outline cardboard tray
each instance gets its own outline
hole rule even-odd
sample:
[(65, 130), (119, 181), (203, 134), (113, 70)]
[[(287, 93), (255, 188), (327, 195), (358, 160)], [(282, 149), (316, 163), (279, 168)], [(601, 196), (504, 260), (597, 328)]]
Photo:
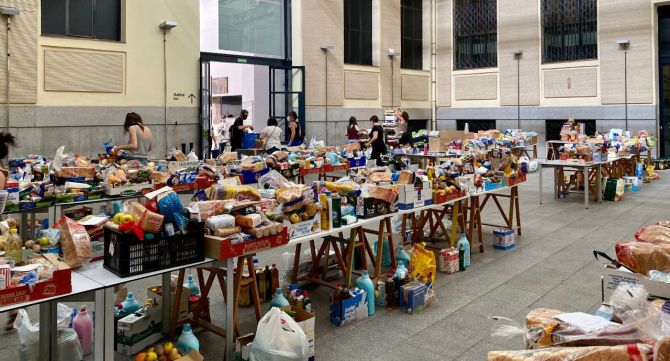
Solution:
[(65, 263), (61, 262), (55, 254), (43, 254), (42, 256), (58, 266), (59, 269), (54, 272), (52, 278), (36, 283), (32, 289), (28, 285), (24, 285), (17, 287), (12, 287), (0, 290), (0, 306), (4, 306), (47, 298), (72, 293), (71, 274), (71, 269)]
[(241, 256), (246, 254), (253, 253), (287, 244), (289, 240), (286, 227), (281, 232), (275, 235), (260, 238), (237, 244), (232, 244), (229, 240), (225, 238), (208, 235), (204, 236), (205, 246), (205, 256), (211, 258), (221, 260)]

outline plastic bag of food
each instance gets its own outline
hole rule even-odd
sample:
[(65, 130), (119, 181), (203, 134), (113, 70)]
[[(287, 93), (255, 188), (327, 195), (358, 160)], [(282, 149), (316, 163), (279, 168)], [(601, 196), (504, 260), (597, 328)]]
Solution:
[(488, 361), (605, 361), (603, 360), (612, 361), (650, 360), (653, 354), (653, 348), (647, 344), (636, 344), (612, 346), (572, 347), (551, 348), (536, 350), (500, 351), (492, 351), (488, 353)]
[(666, 271), (670, 271), (670, 243), (658, 243), (660, 244), (634, 241), (625, 241), (616, 243), (615, 249), (618, 261), (636, 272), (647, 276), (651, 270)]
[(643, 242), (653, 243), (657, 244), (664, 243), (670, 244), (670, 228), (660, 225), (650, 225), (641, 228), (635, 233), (635, 237), (638, 241)]
[(435, 254), (425, 248), (425, 244), (421, 243), (415, 243), (410, 258), (410, 274), (416, 279), (421, 279), (425, 282), (430, 281), (431, 285), (435, 282), (436, 264)]
[(164, 220), (168, 222), (174, 222), (183, 234), (187, 232), (188, 224), (188, 218), (184, 214), (184, 208), (177, 194), (173, 191), (167, 191), (169, 192), (164, 192), (158, 195), (158, 206), (160, 213), (164, 215)]
[(60, 240), (61, 248), (64, 258), (64, 262), (73, 268), (78, 267), (85, 263), (89, 262), (92, 257), (92, 249), (89, 236), (84, 226), (80, 225), (75, 221), (65, 216), (63, 216), (53, 227), (60, 229)]
[(302, 329), (293, 318), (278, 308), (274, 307), (265, 314), (258, 324), (255, 338), (250, 350), (250, 361), (284, 361), (307, 360), (308, 356), (309, 344), (307, 337)]

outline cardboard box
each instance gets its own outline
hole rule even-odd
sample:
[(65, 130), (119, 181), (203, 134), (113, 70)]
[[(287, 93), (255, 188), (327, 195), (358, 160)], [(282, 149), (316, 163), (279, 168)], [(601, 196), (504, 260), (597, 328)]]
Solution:
[(285, 227), (281, 232), (275, 235), (264, 237), (241, 243), (232, 244), (230, 240), (226, 238), (219, 237), (208, 235), (204, 236), (205, 248), (205, 256), (210, 258), (222, 260), (247, 254), (259, 252), (259, 251), (280, 246), (289, 242), (287, 231)]
[(493, 247), (496, 249), (505, 250), (513, 249), (515, 246), (515, 237), (516, 233), (514, 230), (504, 229), (497, 229), (493, 231), (494, 241)]
[(321, 230), (321, 213), (317, 212), (313, 218), (309, 220), (293, 224), (288, 221), (283, 222), (284, 227), (287, 229), (288, 235), (288, 239), (292, 239), (308, 235), (317, 232)]
[(668, 299), (670, 299), (670, 284), (658, 281), (653, 281), (647, 278), (645, 275), (634, 273), (624, 269), (616, 269), (606, 265), (603, 269), (602, 282), (602, 294), (604, 298), (603, 301), (608, 301), (613, 292), (620, 284), (625, 283), (644, 286), (651, 296)]
[(294, 319), (306, 334), (309, 343), (308, 360), (313, 361), (315, 356), (314, 348), (315, 332), (315, 312), (309, 312), (300, 307), (285, 306), (287, 307), (282, 308), (282, 311), (287, 312), (291, 311), (295, 313)]
[(48, 253), (41, 256), (58, 266), (57, 270), (53, 272), (52, 278), (38, 282), (32, 287), (25, 285), (15, 287), (11, 287), (0, 290), (0, 306), (3, 306), (47, 298), (70, 293), (72, 291), (71, 276), (71, 270), (68, 265), (60, 261), (57, 255)]
[(251, 333), (246, 335), (240, 336), (236, 339), (235, 348), (235, 361), (249, 361), (250, 357), (250, 350), (253, 343), (255, 337), (255, 333)]
[(377, 199), (369, 197), (358, 197), (356, 203), (356, 213), (357, 217), (366, 219), (388, 214), (394, 212), (397, 207), (384, 201)]
[(352, 297), (343, 301), (335, 303), (331, 303), (330, 308), (330, 322), (337, 326), (344, 326), (358, 320), (364, 319), (368, 317), (368, 309), (367, 304), (368, 300), (366, 292), (362, 290), (357, 289), (349, 291)]
[(400, 184), (396, 187), (398, 187), (398, 210), (406, 210), (413, 209), (416, 201), (418, 197), (419, 192), (415, 189), (413, 184)]
[(162, 335), (161, 331), (162, 325), (162, 307), (158, 305), (148, 309), (147, 313), (133, 313), (121, 319), (117, 322), (116, 340), (116, 351), (124, 355), (131, 356), (141, 351), (150, 345), (155, 343), (162, 339)]

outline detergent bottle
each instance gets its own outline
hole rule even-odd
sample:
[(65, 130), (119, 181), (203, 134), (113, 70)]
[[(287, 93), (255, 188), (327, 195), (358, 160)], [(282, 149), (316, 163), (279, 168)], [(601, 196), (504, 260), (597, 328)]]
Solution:
[(396, 249), (395, 252), (396, 260), (398, 264), (398, 268), (400, 263), (402, 261), (404, 265), (409, 265), (410, 261), (410, 256), (405, 250), (401, 243)]
[(87, 307), (82, 306), (79, 311), (74, 318), (72, 322), (74, 331), (75, 331), (79, 339), (82, 348), (83, 356), (90, 354), (92, 352), (93, 330), (93, 322), (91, 317), (86, 308)]
[(456, 247), (458, 249), (463, 248), (464, 252), (463, 262), (463, 266), (464, 268), (468, 268), (469, 267), (471, 263), (470, 258), (471, 253), (470, 250), (470, 244), (465, 234), (463, 233), (458, 241), (457, 240)]
[(191, 297), (192, 296), (196, 296), (200, 295), (200, 291), (198, 286), (197, 284), (194, 280), (191, 274), (189, 274), (186, 281), (185, 281), (183, 286), (189, 289)]
[(284, 307), (289, 306), (289, 301), (285, 298), (281, 289), (282, 288), (276, 288), (275, 295), (272, 299), (271, 302), (271, 307), (275, 307), (280, 308)]
[(124, 300), (121, 304), (122, 307), (121, 312), (126, 313), (124, 314), (129, 314), (133, 313), (142, 308), (138, 301), (134, 298), (133, 292), (128, 292), (126, 300)]
[(193, 333), (190, 324), (186, 323), (183, 327), (182, 332), (175, 346), (181, 351), (182, 355), (186, 355), (193, 349), (199, 352), (199, 341)]
[(367, 270), (363, 270), (361, 277), (358, 278), (355, 283), (358, 288), (366, 292), (368, 311), (368, 316), (373, 316), (375, 312), (375, 288), (373, 283), (370, 278)]

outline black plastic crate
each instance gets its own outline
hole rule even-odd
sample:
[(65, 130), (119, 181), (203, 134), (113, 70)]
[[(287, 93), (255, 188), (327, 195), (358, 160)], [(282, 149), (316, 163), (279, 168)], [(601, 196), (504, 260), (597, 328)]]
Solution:
[(190, 221), (188, 227), (188, 233), (171, 236), (164, 234), (156, 234), (154, 239), (140, 241), (133, 233), (121, 233), (106, 227), (104, 229), (105, 255), (103, 264), (105, 268), (120, 277), (126, 277), (151, 272), (204, 260), (204, 222)]

